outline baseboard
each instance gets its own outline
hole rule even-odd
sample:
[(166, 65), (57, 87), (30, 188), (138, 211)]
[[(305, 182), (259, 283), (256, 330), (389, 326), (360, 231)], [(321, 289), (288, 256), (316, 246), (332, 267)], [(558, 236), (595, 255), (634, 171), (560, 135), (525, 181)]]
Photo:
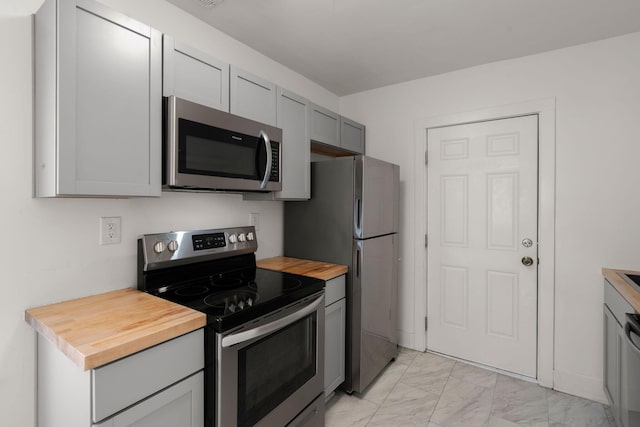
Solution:
[(608, 404), (606, 397), (603, 390), (603, 383), (602, 378), (598, 378), (583, 376), (555, 370), (554, 373), (554, 384), (553, 388), (558, 391), (605, 404)]

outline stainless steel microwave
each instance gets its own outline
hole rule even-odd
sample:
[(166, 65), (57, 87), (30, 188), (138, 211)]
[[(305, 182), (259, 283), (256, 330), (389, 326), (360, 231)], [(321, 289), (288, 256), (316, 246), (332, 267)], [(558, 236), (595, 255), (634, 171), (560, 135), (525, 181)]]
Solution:
[(178, 98), (174, 96), (165, 97), (164, 124), (165, 128), (163, 184), (167, 187), (177, 189), (219, 190), (238, 191), (280, 191), (282, 187), (281, 178), (282, 130), (268, 125)]

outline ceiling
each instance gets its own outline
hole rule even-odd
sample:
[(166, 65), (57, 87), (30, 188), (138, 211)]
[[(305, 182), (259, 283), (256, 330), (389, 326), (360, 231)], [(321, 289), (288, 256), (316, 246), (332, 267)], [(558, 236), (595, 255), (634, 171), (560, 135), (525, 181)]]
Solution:
[(339, 96), (501, 60), (518, 57), (640, 31), (640, 0), (336, 0), (225, 0), (213, 7), (204, 7), (201, 0), (167, 0), (172, 3), (265, 55), (303, 75)]

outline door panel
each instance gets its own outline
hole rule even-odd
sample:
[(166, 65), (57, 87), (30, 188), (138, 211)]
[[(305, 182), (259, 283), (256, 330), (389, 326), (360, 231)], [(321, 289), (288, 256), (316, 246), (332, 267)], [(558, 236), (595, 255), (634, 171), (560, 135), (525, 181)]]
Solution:
[(355, 237), (363, 239), (393, 233), (398, 231), (399, 172), (399, 166), (365, 156), (356, 158), (355, 189), (356, 193), (355, 210)]
[[(428, 349), (527, 376), (536, 377), (537, 342), (537, 115), (432, 129), (428, 131), (429, 162), (427, 180), (428, 222), (428, 315), (430, 319), (427, 340)], [(521, 260), (529, 256), (534, 264), (526, 267)], [(522, 243), (526, 237), (534, 243), (528, 247)]]
[[(357, 320), (352, 323), (352, 337), (358, 340), (361, 347), (359, 365), (359, 378), (354, 379), (354, 390), (362, 391), (395, 355), (397, 346), (397, 282), (398, 278), (397, 261), (398, 254), (397, 235), (393, 234), (371, 239), (357, 241), (357, 247), (360, 254), (360, 266), (354, 277), (355, 298), (360, 297), (360, 310), (361, 328)], [(357, 317), (357, 310), (353, 315)]]

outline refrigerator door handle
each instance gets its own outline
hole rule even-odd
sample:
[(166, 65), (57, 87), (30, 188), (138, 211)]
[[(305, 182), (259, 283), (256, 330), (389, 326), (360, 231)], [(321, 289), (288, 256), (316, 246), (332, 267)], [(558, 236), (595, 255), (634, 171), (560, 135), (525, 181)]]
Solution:
[(359, 278), (360, 278), (361, 259), (361, 253), (360, 249), (357, 249), (356, 254), (356, 277)]
[(355, 229), (356, 235), (359, 236), (361, 235), (361, 229), (362, 207), (362, 202), (361, 198), (357, 198), (356, 200), (355, 219), (354, 217)]

